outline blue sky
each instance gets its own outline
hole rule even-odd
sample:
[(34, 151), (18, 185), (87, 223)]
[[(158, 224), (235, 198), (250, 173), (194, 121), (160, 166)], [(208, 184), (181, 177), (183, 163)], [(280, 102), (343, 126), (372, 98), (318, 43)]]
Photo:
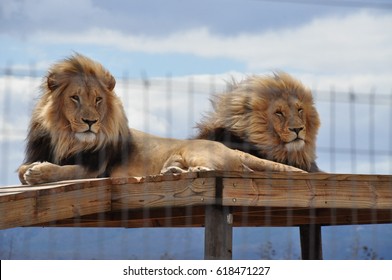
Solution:
[[(377, 107), (374, 118), (378, 125), (372, 129), (378, 134), (372, 147), (380, 150), (372, 167), (368, 154), (358, 154), (355, 168), (351, 166), (350, 155), (337, 154), (333, 164), (329, 153), (319, 153), (318, 164), (327, 172), (347, 172), (392, 174), (391, 146), (390, 97), (392, 89), (392, 1), (322, 1), (194, 0), (95, 1), (91, 0), (0, 0), (0, 122), (0, 185), (15, 184), (19, 182), (14, 171), (23, 159), (24, 140), (31, 110), (38, 95), (38, 86), (48, 67), (55, 62), (75, 52), (79, 52), (101, 62), (117, 79), (116, 91), (123, 100), (131, 126), (160, 135), (187, 138), (195, 131), (191, 129), (209, 107), (208, 96), (213, 91), (210, 84), (214, 81), (213, 90), (224, 90), (224, 82), (233, 76), (240, 79), (248, 74), (268, 74), (277, 69), (291, 73), (317, 94), (316, 104), (321, 116), (322, 124), (318, 139), (318, 147), (328, 147), (333, 142), (338, 150), (351, 148), (348, 95), (338, 93), (376, 94), (378, 102), (386, 104)], [(355, 106), (357, 148), (364, 151), (371, 145), (368, 110), (365, 102)], [(381, 227), (371, 227), (370, 234), (339, 235), (347, 237), (361, 238), (360, 242), (378, 250), (382, 256), (390, 259), (391, 244), (376, 241), (387, 236), (376, 231)], [(31, 238), (29, 232), (37, 229), (14, 229), (0, 234), (0, 245), (9, 246), (16, 231), (23, 245), (43, 244)], [(326, 248), (326, 254), (334, 258), (359, 258), (349, 253), (340, 254), (341, 245), (348, 250), (353, 246), (336, 242), (332, 249), (337, 255), (331, 255), (331, 248)], [(328, 95), (331, 89), (337, 90), (339, 100), (345, 100), (332, 113)], [(172, 78), (171, 99), (167, 98), (167, 81), (159, 78), (168, 76)], [(255, 247), (254, 239), (235, 245), (242, 248)], [(138, 79), (149, 77), (154, 82), (146, 89)], [(37, 237), (46, 232), (53, 236), (54, 229), (38, 229)], [(11, 69), (16, 77), (4, 78), (5, 69)], [(51, 246), (44, 247), (58, 258), (65, 258), (60, 252), (51, 252)], [(120, 79), (125, 75), (133, 79), (129, 85)], [(331, 126), (335, 131), (336, 139), (330, 140)], [(34, 69), (34, 78), (24, 76)], [(246, 249), (243, 258), (252, 258)], [(194, 96), (189, 95), (190, 87), (195, 92)], [(19, 257), (27, 255), (22, 248)], [(35, 249), (30, 254), (40, 257)], [(294, 247), (298, 249), (298, 242), (294, 240)], [(334, 230), (328, 227), (323, 233)], [(330, 122), (334, 113), (335, 123)], [(387, 231), (391, 231), (390, 225), (386, 225)], [(363, 227), (351, 227), (354, 231)], [(175, 257), (181, 258), (183, 252)], [(278, 240), (273, 246), (279, 246)]]
[[(385, 76), (390, 76), (392, 60), (392, 33), (387, 31), (392, 24), (392, 1), (382, 1), (390, 5), (374, 9), (374, 5), (320, 5), (302, 4), (309, 1), (266, 1), (248, 0), (180, 1), (176, 0), (154, 1), (135, 1), (49, 0), (26, 1), (22, 0), (2, 0), (0, 6), (0, 31), (1, 47), (0, 68), (11, 65), (19, 69), (27, 69), (32, 65), (43, 71), (52, 63), (76, 51), (100, 61), (116, 75), (122, 75), (126, 70), (132, 77), (139, 77), (142, 70), (153, 76), (164, 76), (169, 73), (175, 76), (202, 74), (220, 74), (233, 71), (244, 73), (263, 73), (279, 69), (295, 74), (323, 87), (329, 87), (332, 83), (343, 88), (357, 87), (367, 91), (371, 86), (380, 85), (380, 90), (390, 90), (392, 83)], [(344, 3), (353, 1), (334, 1)]]

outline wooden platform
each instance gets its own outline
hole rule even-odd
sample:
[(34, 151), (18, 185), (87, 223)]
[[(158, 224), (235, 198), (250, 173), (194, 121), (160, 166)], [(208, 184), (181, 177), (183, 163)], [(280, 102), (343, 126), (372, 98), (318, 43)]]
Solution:
[(0, 188), (0, 229), (25, 226), (70, 227), (205, 227), (205, 259), (232, 259), (232, 227), (277, 226), (299, 226), (302, 259), (322, 259), (322, 244), (321, 227), (329, 225), (373, 224), (392, 223), (392, 175), (364, 175), (315, 173), (309, 174), (287, 173), (242, 173), (214, 171), (163, 176), (151, 176), (140, 178), (112, 178), (59, 182), (38, 186), (12, 186)]
[(230, 208), (230, 221), (234, 227), (273, 226), (292, 226), (313, 224), (324, 225), (376, 224), (392, 222), (392, 175), (363, 175), (339, 174), (255, 173), (213, 172), (188, 173), (179, 175), (159, 176), (151, 176), (140, 178), (112, 178), (57, 182), (38, 186), (9, 186), (0, 188), (0, 229), (27, 226), (106, 227), (200, 227), (205, 225), (205, 210), (207, 205), (218, 205)]

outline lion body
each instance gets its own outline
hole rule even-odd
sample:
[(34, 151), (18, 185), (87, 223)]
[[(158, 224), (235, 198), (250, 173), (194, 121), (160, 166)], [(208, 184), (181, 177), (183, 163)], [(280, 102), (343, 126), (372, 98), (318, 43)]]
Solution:
[(42, 95), (33, 112), (28, 132), (25, 161), (18, 169), (20, 181), (25, 184), (37, 184), (65, 180), (111, 176), (116, 177), (139, 176), (190, 171), (211, 170), (225, 170), (240, 171), (247, 170), (266, 171), (301, 171), (296, 168), (259, 159), (239, 151), (232, 150), (220, 143), (206, 140), (183, 140), (162, 138), (144, 133), (128, 127), (128, 122), (121, 102), (114, 92), (115, 80), (111, 74), (99, 64), (81, 55), (77, 54), (52, 66), (46, 80), (42, 85)]
[(212, 98), (213, 109), (197, 126), (199, 130), (197, 138), (206, 139), (222, 142), (228, 147), (241, 150), (261, 158), (293, 166), (311, 172), (319, 171), (316, 162), (316, 138), (320, 122), (310, 90), (306, 89), (301, 83), (285, 73), (278, 73), (271, 77), (252, 76), (241, 82), (230, 85), (231, 90), (225, 93), (216, 95)]

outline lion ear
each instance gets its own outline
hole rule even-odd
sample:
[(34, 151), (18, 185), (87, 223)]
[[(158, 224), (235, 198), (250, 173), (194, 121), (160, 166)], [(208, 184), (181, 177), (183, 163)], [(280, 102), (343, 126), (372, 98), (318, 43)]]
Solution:
[(111, 91), (114, 89), (116, 82), (115, 78), (111, 75), (109, 74), (107, 85), (108, 90)]
[(47, 78), (47, 85), (49, 89), (53, 92), (55, 90), (59, 87), (59, 85), (57, 81), (56, 76), (54, 73), (50, 73)]

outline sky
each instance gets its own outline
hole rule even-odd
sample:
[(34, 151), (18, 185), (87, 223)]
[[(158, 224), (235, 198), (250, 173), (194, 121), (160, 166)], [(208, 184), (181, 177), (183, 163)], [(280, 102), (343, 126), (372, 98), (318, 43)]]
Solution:
[[(0, 0), (0, 7), (0, 176), (0, 185), (17, 184), (18, 180), (14, 172), (23, 159), (24, 140), (31, 111), (39, 95), (39, 85), (50, 65), (77, 52), (100, 62), (117, 78), (116, 92), (123, 101), (131, 127), (163, 136), (185, 138), (195, 135), (194, 125), (210, 107), (209, 94), (225, 90), (225, 82), (233, 77), (240, 80), (251, 74), (267, 75), (277, 70), (285, 71), (297, 78), (313, 91), (322, 123), (318, 138), (318, 164), (326, 172), (392, 174), (392, 133), (391, 114), (392, 78), (392, 0), (378, 1), (327, 1), (197, 0), (156, 0), (132, 1), (124, 0), (104, 1), (82, 0)], [(331, 107), (331, 91), (340, 103)], [(361, 152), (357, 154), (341, 153), (352, 150), (353, 146)], [(369, 105), (372, 95), (377, 106), (372, 109)], [(356, 104), (350, 107), (349, 100), (357, 100)], [(367, 152), (368, 148), (377, 150), (373, 154)], [(371, 234), (370, 240), (375, 240), (377, 235)]]
[[(392, 34), (387, 27), (392, 26), (392, 1), (361, 1), (333, 1), (334, 5), (319, 5), (329, 1), (268, 1), (246, 0), (182, 1), (176, 0), (154, 1), (131, 1), (53, 0), (22, 1), (18, 0), (2, 0), (0, 6), (0, 29), (1, 49), (0, 67), (4, 68), (11, 65), (16, 69), (28, 71), (32, 67), (44, 71), (54, 62), (69, 55), (75, 50), (101, 62), (117, 76), (127, 75), (138, 78), (144, 73), (150, 76), (176, 76), (206, 74), (222, 74), (231, 72), (250, 73), (265, 73), (278, 69), (286, 71), (299, 77), (311, 85), (327, 90), (333, 85), (343, 90), (353, 88), (358, 91), (368, 92), (374, 86), (381, 92), (391, 92)], [(313, 5), (306, 2), (319, 4)]]

